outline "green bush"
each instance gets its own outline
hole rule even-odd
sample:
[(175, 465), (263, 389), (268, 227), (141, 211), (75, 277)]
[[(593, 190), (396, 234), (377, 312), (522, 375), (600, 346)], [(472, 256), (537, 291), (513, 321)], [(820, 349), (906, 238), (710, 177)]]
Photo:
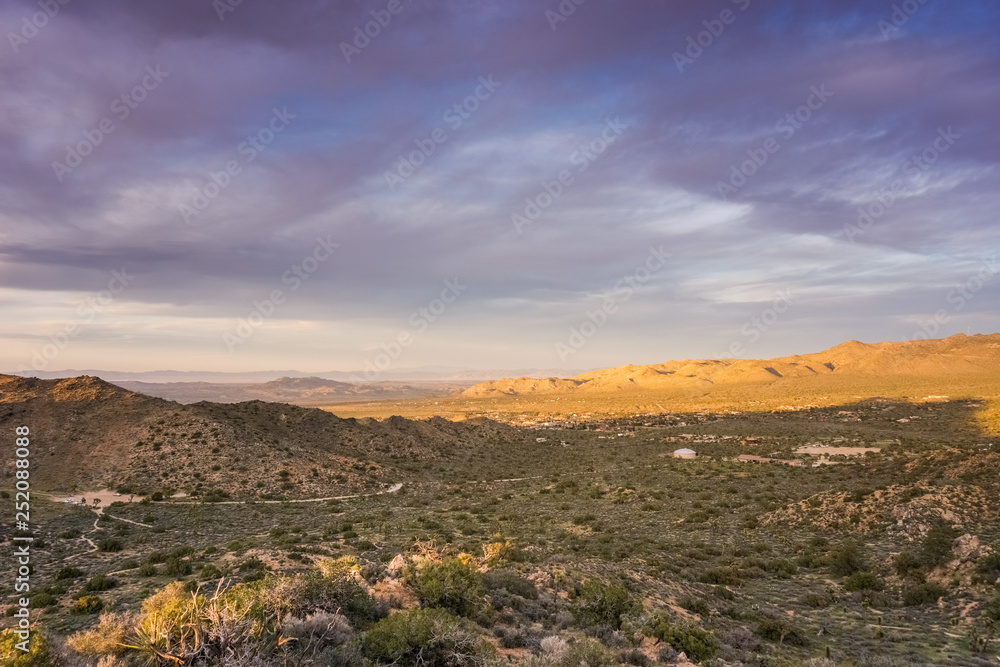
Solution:
[(861, 571), (853, 574), (845, 581), (844, 586), (847, 591), (883, 591), (885, 587), (884, 581), (876, 575), (870, 572)]
[(485, 584), (488, 590), (492, 591), (501, 589), (513, 594), (528, 599), (538, 599), (538, 592), (534, 583), (511, 570), (487, 571), (483, 576)]
[(728, 586), (739, 585), (742, 581), (742, 576), (738, 568), (730, 566), (723, 566), (710, 568), (704, 571), (699, 579), (702, 583)]
[(934, 583), (925, 583), (905, 588), (903, 592), (903, 603), (907, 606), (917, 606), (936, 603), (939, 598), (947, 595), (947, 590), (938, 584)]
[(73, 567), (63, 567), (54, 573), (54, 579), (58, 580), (75, 579), (81, 577), (84, 573), (81, 569)]
[(424, 606), (442, 608), (462, 616), (470, 616), (480, 609), (485, 591), (482, 576), (471, 559), (455, 556), (450, 556), (437, 561), (429, 561), (408, 569), (406, 580), (414, 589)]
[(790, 621), (785, 618), (776, 616), (765, 616), (758, 624), (755, 633), (762, 638), (769, 641), (794, 645), (804, 645), (806, 642), (806, 638)]
[(1000, 594), (998, 594), (984, 605), (984, 615), (988, 618), (994, 621), (1000, 622)]
[(661, 641), (667, 643), (676, 651), (686, 653), (689, 658), (698, 661), (702, 661), (712, 657), (719, 647), (718, 643), (712, 633), (693, 625), (673, 623), (665, 614), (660, 614), (650, 623), (647, 632)]
[(99, 574), (94, 576), (84, 585), (83, 590), (88, 592), (101, 591), (105, 591), (114, 587), (116, 583), (113, 579), (103, 574)]
[(918, 559), (924, 567), (929, 570), (934, 568), (949, 560), (953, 550), (953, 543), (959, 532), (947, 526), (935, 526), (930, 529), (923, 541)]
[(139, 568), (138, 572), (139, 576), (144, 577), (149, 577), (157, 575), (157, 568), (155, 564), (148, 562), (142, 564)]
[(192, 573), (192, 566), (190, 562), (174, 556), (169, 556), (164, 563), (164, 571), (166, 575), (178, 577), (189, 575)]
[(641, 612), (641, 606), (633, 597), (626, 587), (620, 583), (607, 585), (595, 580), (589, 580), (582, 587), (578, 596), (578, 617), (585, 623), (589, 625), (604, 625), (609, 626), (617, 630), (621, 628), (623, 617), (627, 615)]
[(40, 592), (30, 596), (30, 606), (33, 608), (42, 608), (57, 605), (57, 598), (49, 592)]
[(460, 620), (442, 609), (418, 609), (396, 613), (376, 623), (364, 636), (362, 643), (364, 654), (378, 665), (447, 665), (457, 667), (471, 667), (485, 665), (495, 652), (491, 645), (481, 640), (472, 632), (464, 628)]
[[(314, 570), (293, 578), (269, 577), (255, 584), (265, 588), (281, 585), (285, 589), (283, 603), (288, 606), (288, 610), (299, 615), (320, 611), (343, 614), (354, 627), (366, 625), (383, 617), (388, 611), (368, 594), (366, 590), (356, 581), (350, 573), (341, 573), (334, 576), (326, 576), (318, 570)], [(291, 582), (282, 585), (281, 582)]]
[(28, 641), (27, 652), (20, 650), (16, 645), (22, 641), (12, 628), (0, 631), (0, 663), (6, 667), (49, 667), (53, 664), (47, 642), (42, 633), (36, 629), (31, 632)]
[(831, 571), (835, 576), (848, 577), (853, 574), (867, 569), (867, 565), (860, 546), (854, 540), (847, 540), (830, 554), (830, 567)]
[(106, 538), (97, 543), (101, 552), (118, 552), (122, 550), (124, 546), (121, 540), (114, 538)]
[(99, 597), (91, 595), (85, 595), (75, 600), (71, 608), (71, 613), (81, 615), (99, 613), (103, 608), (103, 602)]
[(1000, 577), (1000, 553), (994, 552), (984, 557), (977, 565), (977, 571), (984, 576), (991, 577), (993, 581)]
[(921, 560), (912, 552), (908, 551), (904, 551), (894, 558), (893, 563), (897, 574), (904, 577), (921, 570), (922, 566)]

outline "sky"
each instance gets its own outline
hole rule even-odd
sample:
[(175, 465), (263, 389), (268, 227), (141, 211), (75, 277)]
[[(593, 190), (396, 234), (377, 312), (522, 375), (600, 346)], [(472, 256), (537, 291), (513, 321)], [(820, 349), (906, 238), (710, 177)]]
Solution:
[(692, 358), (762, 358), (818, 351), (852, 339), (872, 342), (998, 331), (1000, 170), (1000, 7), (993, 1), (729, 0), (390, 0), (269, 3), (252, 0), (7, 0), (0, 10), (0, 372), (94, 368), (120, 370), (368, 370), (368, 377), (413, 367), (584, 369)]

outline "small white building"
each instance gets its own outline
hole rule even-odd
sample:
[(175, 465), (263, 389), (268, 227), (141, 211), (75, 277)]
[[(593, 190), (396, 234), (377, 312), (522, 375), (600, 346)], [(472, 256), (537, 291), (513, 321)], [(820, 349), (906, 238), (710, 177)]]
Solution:
[(686, 448), (682, 448), (674, 451), (672, 455), (676, 458), (687, 459), (694, 459), (698, 456), (694, 450)]

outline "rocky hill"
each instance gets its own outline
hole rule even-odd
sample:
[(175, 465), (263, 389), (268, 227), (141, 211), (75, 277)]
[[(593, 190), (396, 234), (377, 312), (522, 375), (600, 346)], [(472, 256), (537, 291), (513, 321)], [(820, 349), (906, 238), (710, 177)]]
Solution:
[[(371, 491), (406, 478), (411, 462), (429, 461), (503, 443), (521, 437), (516, 430), (485, 420), (458, 424), (439, 418), (418, 422), (395, 417), (382, 421), (343, 419), (322, 410), (256, 401), (235, 404), (201, 403), (185, 405), (128, 391), (93, 377), (45, 380), (0, 375), (0, 430), (12, 434), (16, 426), (29, 426), (32, 439), (31, 475), (33, 489), (69, 492), (119, 487), (142, 493), (177, 491), (218, 498), (278, 497), (297, 498)], [(0, 459), (0, 485), (9, 486), (13, 479), (13, 458)]]
[(688, 360), (641, 366), (630, 365), (580, 374), (567, 379), (549, 378), (541, 380), (530, 378), (506, 379), (478, 384), (464, 391), (461, 396), (472, 398), (548, 394), (578, 394), (641, 391), (674, 393), (680, 395), (704, 395), (743, 386), (752, 389), (758, 387), (800, 389), (819, 393), (849, 381), (868, 388), (881, 384), (908, 383), (914, 386), (931, 386), (937, 383), (972, 382), (1000, 384), (1000, 334), (967, 336), (961, 334), (944, 339), (868, 344), (850, 341), (818, 353), (763, 360)]

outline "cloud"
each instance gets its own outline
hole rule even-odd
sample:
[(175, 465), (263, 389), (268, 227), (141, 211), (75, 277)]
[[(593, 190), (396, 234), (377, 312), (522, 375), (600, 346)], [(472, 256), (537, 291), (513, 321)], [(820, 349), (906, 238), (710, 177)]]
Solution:
[[(440, 363), (457, 349), (456, 363), (474, 366), (552, 365), (551, 345), (600, 291), (640, 263), (649, 247), (662, 245), (674, 255), (669, 267), (570, 365), (579, 367), (712, 354), (770, 290), (791, 284), (803, 297), (780, 331), (761, 340), (760, 354), (808, 351), (849, 338), (889, 339), (909, 335), (910, 320), (937, 308), (941, 290), (995, 248), (998, 79), (997, 7), (925, 5), (886, 40), (879, 27), (893, 9), (861, 2), (793, 3), (785, 1), (585, 3), (555, 25), (545, 14), (559, 3), (402, 0), (401, 8), (348, 63), (342, 50), (388, 3), (239, 4), (220, 19), (210, 2), (70, 2), (27, 42), (0, 55), (0, 236), (0, 288), (8, 297), (7, 345), (0, 366), (13, 367), (31, 357), (31, 336), (47, 336), (73, 317), (71, 301), (101, 290), (111, 271), (126, 268), (137, 276), (93, 337), (79, 336), (73, 348), (84, 366), (144, 367), (156, 349), (176, 350), (180, 366), (354, 368), (370, 345), (392, 335), (452, 277), (469, 282), (469, 291), (414, 347), (407, 363)], [(311, 251), (321, 237), (341, 245), (236, 356), (226, 353), (221, 337)], [(898, 178), (906, 187), (864, 235), (849, 239), (844, 230)], [(717, 187), (772, 138), (781, 146), (725, 201)], [(510, 220), (566, 171), (573, 178), (520, 235)], [(905, 163), (931, 146), (940, 128), (952, 128), (962, 139), (914, 177), (904, 174)], [(735, 17), (680, 73), (675, 59), (726, 10)], [(437, 130), (446, 134), (396, 188), (386, 178)], [(68, 174), (53, 167), (92, 138), (104, 119), (115, 125)], [(16, 33), (38, 5), (20, 0), (0, 9), (0, 23)], [(991, 328), (986, 290), (960, 318), (966, 327)], [(151, 67), (168, 73), (122, 116), (121, 99), (143, 85)], [(833, 94), (788, 133), (787, 121), (824, 85)], [(615, 118), (628, 127), (596, 156), (580, 159)], [(501, 83), (488, 97), (469, 102), (483, 76)], [(276, 112), (293, 116), (280, 132), (267, 133)], [(200, 195), (208, 202), (195, 216), (184, 216)], [(849, 323), (824, 334), (833, 314)]]

